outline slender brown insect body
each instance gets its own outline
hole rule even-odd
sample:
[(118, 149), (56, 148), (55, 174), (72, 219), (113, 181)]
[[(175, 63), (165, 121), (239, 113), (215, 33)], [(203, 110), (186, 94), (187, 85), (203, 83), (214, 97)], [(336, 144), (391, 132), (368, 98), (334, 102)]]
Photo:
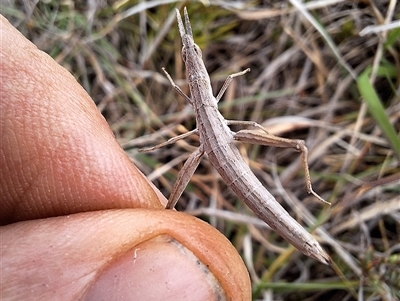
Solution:
[[(189, 133), (173, 138), (166, 142), (144, 151), (149, 151), (174, 142), (195, 133), (200, 136), (200, 146), (189, 158), (185, 163), (174, 186), (166, 208), (173, 208), (178, 200), (205, 153), (224, 181), (250, 208), (257, 216), (303, 253), (325, 264), (329, 264), (330, 258), (315, 239), (295, 220), (290, 216), (261, 183), (252, 172), (241, 156), (235, 144), (235, 140), (266, 145), (273, 145), (283, 147), (292, 147), (302, 152), (306, 175), (308, 191), (318, 198), (323, 200), (311, 190), (307, 165), (307, 150), (303, 141), (286, 139), (271, 135), (257, 123), (245, 121), (235, 121), (225, 120), (218, 109), (217, 104), (227, 87), (234, 77), (248, 73), (250, 69), (230, 75), (218, 95), (213, 97), (210, 80), (202, 58), (201, 50), (194, 42), (191, 28), (186, 8), (184, 10), (185, 28), (178, 10), (177, 15), (178, 24), (183, 43), (182, 56), (185, 63), (188, 82), (191, 94), (191, 98), (185, 95), (181, 89), (175, 84), (169, 74), (165, 72), (172, 85), (180, 95), (190, 102), (194, 109), (197, 123), (197, 128)], [(243, 130), (236, 133), (231, 131), (228, 125), (233, 124), (247, 126), (251, 125), (263, 130), (263, 133), (247, 130)]]

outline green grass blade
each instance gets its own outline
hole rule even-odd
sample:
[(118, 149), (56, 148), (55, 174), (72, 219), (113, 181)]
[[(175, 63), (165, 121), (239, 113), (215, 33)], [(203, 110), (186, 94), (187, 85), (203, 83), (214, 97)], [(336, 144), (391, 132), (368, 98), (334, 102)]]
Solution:
[[(371, 68), (368, 68), (358, 77), (357, 82), (358, 90), (367, 104), (369, 111), (388, 140), (392, 147), (398, 158), (400, 158), (400, 140), (394, 128), (390, 122), (385, 112), (384, 108), (380, 99), (374, 88), (371, 84), (369, 80), (369, 76), (371, 72)], [(391, 69), (380, 67), (378, 75), (380, 75), (392, 73)]]

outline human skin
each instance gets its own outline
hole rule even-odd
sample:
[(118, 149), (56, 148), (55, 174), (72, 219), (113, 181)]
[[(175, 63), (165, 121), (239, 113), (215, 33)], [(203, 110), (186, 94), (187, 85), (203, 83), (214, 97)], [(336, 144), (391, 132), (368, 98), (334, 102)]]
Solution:
[(0, 251), (0, 300), (168, 300), (213, 300), (224, 295), (228, 300), (251, 300), (250, 282), (246, 268), (236, 250), (224, 236), (206, 223), (194, 217), (171, 210), (164, 210), (165, 199), (130, 161), (116, 141), (106, 122), (91, 99), (72, 75), (21, 35), (4, 17), (0, 16), (0, 133), (1, 137), (0, 154)]

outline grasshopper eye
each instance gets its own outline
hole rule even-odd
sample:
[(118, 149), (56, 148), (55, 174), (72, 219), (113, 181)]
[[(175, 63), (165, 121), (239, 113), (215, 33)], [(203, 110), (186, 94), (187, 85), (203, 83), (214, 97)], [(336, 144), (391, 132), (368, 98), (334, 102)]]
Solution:
[(197, 44), (194, 44), (194, 49), (197, 55), (200, 57), (202, 56), (202, 52), (200, 48)]
[(186, 51), (185, 47), (183, 47), (181, 53), (182, 59), (185, 63), (186, 61)]

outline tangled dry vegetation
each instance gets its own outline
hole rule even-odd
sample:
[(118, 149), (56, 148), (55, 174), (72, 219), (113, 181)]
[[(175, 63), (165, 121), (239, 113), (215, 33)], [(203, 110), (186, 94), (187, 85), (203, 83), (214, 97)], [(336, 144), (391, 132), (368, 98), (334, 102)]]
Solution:
[(400, 19), (400, 4), (387, 0), (342, 1), (338, 0), (309, 2), (304, 6), (294, 6), (298, 1), (219, 1), (198, 2), (160, 1), (89, 1), (85, 2), (63, 1), (40, 1), (35, 7), (31, 1), (10, 2), (3, 6), (2, 13), (28, 38), (72, 73), (93, 98), (120, 142), (133, 161), (167, 197), (183, 163), (198, 144), (198, 138), (193, 136), (174, 145), (146, 154), (138, 154), (138, 148), (151, 146), (194, 128), (195, 122), (189, 105), (172, 90), (160, 67), (164, 66), (188, 95), (183, 63), (180, 57), (181, 43), (177, 28), (174, 9), (187, 6), (196, 41), (200, 47), (216, 94), (228, 75), (250, 67), (252, 72), (234, 80), (220, 103), (220, 109), (226, 119), (251, 120), (261, 123), (276, 135), (305, 140), (309, 148), (309, 163), (314, 190), (332, 203), (331, 208), (307, 194), (299, 156), (294, 150), (240, 144), (240, 150), (253, 171), (290, 214), (313, 233), (332, 257), (333, 265), (328, 267), (302, 255), (259, 221), (222, 181), (205, 157), (177, 206), (177, 210), (186, 211), (208, 221), (228, 237), (243, 257), (253, 280), (253, 299), (274, 300), (395, 300), (400, 298), (400, 140), (400, 28), (359, 35), (366, 27), (390, 23)]

